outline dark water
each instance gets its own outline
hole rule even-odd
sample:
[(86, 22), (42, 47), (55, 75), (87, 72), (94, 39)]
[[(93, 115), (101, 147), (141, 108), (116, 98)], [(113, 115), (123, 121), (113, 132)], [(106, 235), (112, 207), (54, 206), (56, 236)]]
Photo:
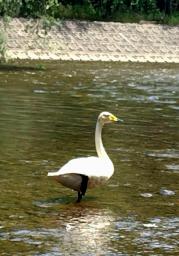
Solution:
[[(0, 208), (0, 255), (35, 255), (39, 256), (74, 255), (85, 255), (92, 256), (96, 255), (125, 256), (132, 255), (179, 255), (179, 66), (105, 63), (45, 62), (43, 71), (38, 69), (37, 63), (20, 63), (15, 67), (0, 67)], [(94, 131), (97, 115), (104, 110), (110, 111), (125, 121), (120, 125), (112, 124), (104, 128), (103, 136), (105, 146), (115, 166), (115, 172), (109, 183), (103, 187), (88, 191), (84, 200), (79, 204), (75, 203), (76, 193), (57, 184), (46, 176), (48, 171), (56, 170), (68, 160), (75, 157), (95, 155), (94, 140)]]

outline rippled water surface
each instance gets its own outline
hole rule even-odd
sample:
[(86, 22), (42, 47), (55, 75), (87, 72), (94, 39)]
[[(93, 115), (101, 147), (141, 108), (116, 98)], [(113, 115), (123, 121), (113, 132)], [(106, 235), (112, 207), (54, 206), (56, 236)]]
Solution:
[[(104, 255), (114, 256), (153, 255), (179, 255), (179, 65), (158, 65), (103, 63), (48, 62), (42, 63), (43, 69), (38, 69), (42, 64), (30, 62), (11, 66), (0, 66), (0, 73), (0, 222), (0, 255), (35, 255), (40, 256), (73, 255), (87, 256)], [(56, 183), (47, 177), (47, 172), (56, 170), (71, 158), (83, 156), (95, 155), (94, 138), (94, 131), (97, 115), (104, 110), (110, 111), (125, 121), (120, 125), (112, 124), (105, 127), (103, 133), (103, 138), (106, 149), (114, 163), (115, 173), (107, 185), (87, 192), (86, 196), (81, 203), (75, 204), (76, 193)]]

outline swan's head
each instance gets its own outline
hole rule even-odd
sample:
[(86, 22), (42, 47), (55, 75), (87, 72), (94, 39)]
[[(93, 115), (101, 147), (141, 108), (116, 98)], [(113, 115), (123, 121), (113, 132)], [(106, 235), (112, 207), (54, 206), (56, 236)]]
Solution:
[(114, 115), (109, 112), (102, 112), (98, 117), (98, 121), (102, 124), (104, 124), (109, 123), (123, 121), (121, 120), (120, 120)]

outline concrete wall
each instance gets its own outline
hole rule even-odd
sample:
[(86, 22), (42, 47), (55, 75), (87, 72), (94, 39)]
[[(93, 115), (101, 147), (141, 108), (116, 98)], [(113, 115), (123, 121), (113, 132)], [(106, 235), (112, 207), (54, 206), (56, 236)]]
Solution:
[(12, 19), (5, 27), (1, 19), (0, 22), (0, 31), (5, 30), (5, 34), (7, 35), (7, 57), (11, 59), (26, 59), (59, 60), (71, 60), (94, 61), (107, 61), (138, 62), (179, 63), (179, 26), (172, 27), (166, 25), (144, 24), (126, 24), (110, 22), (97, 22), (75, 21), (69, 21), (61, 22), (56, 25), (51, 26), (50, 29), (44, 29), (42, 22), (33, 20), (21, 19)]

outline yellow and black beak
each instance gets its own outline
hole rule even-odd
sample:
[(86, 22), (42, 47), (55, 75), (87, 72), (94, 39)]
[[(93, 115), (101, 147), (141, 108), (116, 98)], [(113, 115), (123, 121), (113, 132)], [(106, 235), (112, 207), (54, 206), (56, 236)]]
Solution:
[(111, 114), (109, 118), (110, 121), (115, 122), (123, 122), (123, 120), (118, 118), (114, 115)]

